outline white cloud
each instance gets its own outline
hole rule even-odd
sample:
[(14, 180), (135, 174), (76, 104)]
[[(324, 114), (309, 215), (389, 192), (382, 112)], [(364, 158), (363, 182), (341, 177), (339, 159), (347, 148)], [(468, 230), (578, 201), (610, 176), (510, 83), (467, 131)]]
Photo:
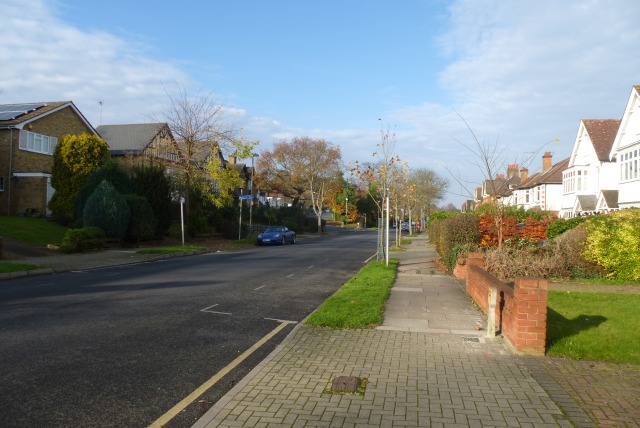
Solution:
[(10, 0), (0, 7), (3, 23), (0, 27), (0, 38), (4, 41), (0, 46), (0, 54), (12, 67), (0, 67), (0, 103), (72, 100), (95, 127), (100, 123), (100, 109), (99, 100), (103, 102), (102, 123), (138, 122), (148, 120), (166, 100), (165, 88), (177, 83), (187, 84), (191, 81), (184, 72), (174, 65), (154, 60), (146, 56), (143, 47), (101, 31), (82, 31), (60, 20), (44, 1), (29, 1), (29, 12), (25, 13), (24, 1)]
[[(415, 153), (425, 147), (428, 151), (427, 158), (437, 154), (441, 162), (454, 165), (479, 181), (482, 177), (469, 170), (474, 157), (453, 141), (457, 138), (471, 144), (472, 137), (454, 110), (464, 117), (482, 141), (496, 141), (504, 148), (505, 162), (519, 161), (542, 147), (553, 152), (555, 162), (570, 154), (581, 118), (601, 118), (620, 117), (632, 85), (640, 83), (640, 59), (634, 53), (640, 33), (636, 18), (640, 15), (640, 3), (633, 0), (617, 1), (525, 1), (512, 2), (496, 1), (458, 0), (450, 6), (450, 29), (439, 39), (443, 51), (451, 61), (441, 74), (440, 83), (454, 101), (452, 107), (426, 104), (406, 107), (390, 114), (412, 129)], [(539, 169), (541, 160), (536, 158), (532, 166)], [(560, 143), (551, 142), (560, 137)]]

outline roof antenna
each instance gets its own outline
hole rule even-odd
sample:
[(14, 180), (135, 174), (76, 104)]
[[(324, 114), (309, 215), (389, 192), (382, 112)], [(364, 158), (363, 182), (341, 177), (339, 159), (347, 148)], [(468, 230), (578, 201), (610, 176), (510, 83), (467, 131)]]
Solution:
[(99, 127), (100, 125), (101, 127), (102, 123), (103, 102), (102, 100), (99, 101), (100, 109), (100, 116)]

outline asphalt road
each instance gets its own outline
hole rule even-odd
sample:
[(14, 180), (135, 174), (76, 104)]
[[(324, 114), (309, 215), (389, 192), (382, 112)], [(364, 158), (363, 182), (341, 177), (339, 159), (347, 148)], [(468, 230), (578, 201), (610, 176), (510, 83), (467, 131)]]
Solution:
[[(375, 252), (376, 232), (353, 231), (341, 235), (300, 240), (294, 245), (252, 248), (240, 251), (171, 259), (166, 261), (8, 281), (0, 283), (0, 427), (147, 427), (256, 343), (283, 323), (278, 320), (301, 321), (363, 266)], [(207, 409), (267, 355), (291, 330), (294, 324), (286, 324), (281, 331), (167, 423), (167, 427), (190, 427)]]

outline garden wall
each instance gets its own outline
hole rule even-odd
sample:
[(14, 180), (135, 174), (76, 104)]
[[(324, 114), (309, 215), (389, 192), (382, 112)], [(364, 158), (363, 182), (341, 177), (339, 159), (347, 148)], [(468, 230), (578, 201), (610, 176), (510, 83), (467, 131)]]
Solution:
[(491, 288), (495, 288), (497, 292), (497, 301), (495, 305), (495, 326), (498, 332), (503, 335), (518, 353), (540, 355), (544, 355), (545, 351), (547, 324), (548, 283), (545, 279), (520, 277), (516, 278), (514, 284), (506, 284), (483, 269), (483, 253), (468, 253), (465, 264), (458, 263), (454, 271), (455, 276), (466, 280), (466, 291), (482, 309), (488, 315), (490, 305), (489, 298)]

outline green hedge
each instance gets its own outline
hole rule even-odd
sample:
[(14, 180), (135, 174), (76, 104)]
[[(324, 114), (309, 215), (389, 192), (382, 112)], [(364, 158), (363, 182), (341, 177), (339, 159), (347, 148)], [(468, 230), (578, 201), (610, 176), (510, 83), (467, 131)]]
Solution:
[(102, 229), (95, 227), (86, 227), (88, 228), (76, 229), (68, 229), (61, 243), (61, 250), (68, 252), (76, 252), (93, 249), (98, 249), (104, 247), (105, 243), (105, 234)]
[(590, 216), (585, 223), (588, 232), (586, 245), (583, 253), (586, 259), (596, 263), (606, 269), (609, 273), (608, 277), (625, 280), (640, 280), (640, 209), (632, 208), (609, 214)]

